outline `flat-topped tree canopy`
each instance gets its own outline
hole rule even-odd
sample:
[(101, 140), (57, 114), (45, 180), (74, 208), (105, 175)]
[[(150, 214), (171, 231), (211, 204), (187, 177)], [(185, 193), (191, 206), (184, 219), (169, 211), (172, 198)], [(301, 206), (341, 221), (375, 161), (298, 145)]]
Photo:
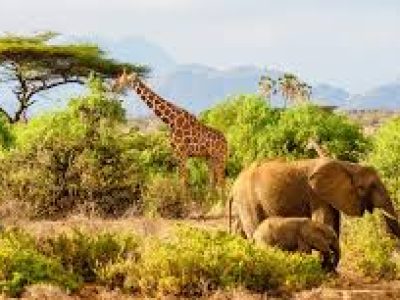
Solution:
[(0, 106), (0, 112), (4, 114), (10, 122), (17, 122), (23, 117), (29, 107), (38, 100), (32, 97), (42, 91), (50, 89), (64, 84), (73, 83), (83, 84), (88, 77), (93, 73), (100, 77), (105, 79), (114, 78), (124, 70), (137, 73), (141, 76), (145, 75), (149, 72), (149, 68), (143, 65), (139, 65), (119, 62), (106, 56), (105, 52), (102, 51), (98, 45), (86, 43), (62, 44), (51, 43), (53, 39), (57, 34), (49, 32), (33, 35), (5, 35), (0, 38), (0, 82), (7, 82), (8, 86), (12, 86), (18, 105), (17, 111), (12, 115)]

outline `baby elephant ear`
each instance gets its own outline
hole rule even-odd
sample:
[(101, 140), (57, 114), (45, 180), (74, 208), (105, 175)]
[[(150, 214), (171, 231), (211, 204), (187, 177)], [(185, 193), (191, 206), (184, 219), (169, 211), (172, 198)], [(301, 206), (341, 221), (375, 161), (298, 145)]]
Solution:
[(309, 182), (311, 187), (317, 196), (319, 200), (326, 202), (336, 209), (350, 216), (361, 216), (363, 212), (362, 209), (361, 201), (358, 196), (356, 188), (353, 182), (353, 176), (339, 161), (333, 160), (324, 160), (313, 169), (309, 175)]

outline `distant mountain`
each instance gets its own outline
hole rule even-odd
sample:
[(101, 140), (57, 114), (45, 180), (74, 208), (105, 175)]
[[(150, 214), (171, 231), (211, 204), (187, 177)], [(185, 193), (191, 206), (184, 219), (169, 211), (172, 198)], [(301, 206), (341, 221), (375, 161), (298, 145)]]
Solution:
[[(132, 63), (140, 63), (149, 65), (152, 69), (148, 82), (151, 87), (163, 97), (172, 101), (192, 112), (197, 113), (219, 102), (228, 96), (243, 93), (257, 93), (257, 85), (261, 74), (267, 74), (275, 79), (282, 75), (283, 71), (262, 68), (255, 66), (240, 66), (223, 69), (219, 69), (199, 64), (179, 65), (169, 53), (158, 45), (140, 37), (134, 37), (116, 40), (97, 36), (87, 37), (62, 35), (56, 38), (55, 43), (92, 42), (99, 44), (113, 58)], [(400, 82), (377, 87), (361, 95), (352, 95), (344, 89), (326, 83), (322, 84), (314, 84), (312, 92), (313, 101), (325, 105), (334, 105), (346, 109), (373, 109), (377, 108), (392, 109), (400, 109)], [(69, 96), (79, 94), (83, 89), (70, 84), (41, 94), (41, 100), (31, 108), (31, 115), (58, 107), (64, 107)], [(129, 94), (124, 104), (129, 115), (140, 115), (149, 114), (149, 110), (133, 93)], [(14, 108), (14, 99), (9, 90), (0, 85), (0, 105), (11, 110)], [(272, 98), (273, 105), (282, 105), (282, 97), (278, 95)]]
[(153, 72), (157, 74), (167, 72), (174, 69), (177, 65), (174, 59), (161, 47), (154, 43), (152, 43), (141, 37), (133, 37), (117, 40), (97, 39), (97, 43), (104, 49), (111, 54), (113, 58), (123, 61), (134, 63), (146, 64), (151, 68)]
[(350, 98), (348, 108), (351, 109), (363, 108), (364, 109), (377, 109), (396, 110), (400, 110), (400, 82), (396, 82), (384, 85), (372, 89), (361, 95), (355, 95)]
[(201, 65), (181, 65), (172, 71), (162, 75), (154, 77), (150, 82), (156, 91), (166, 98), (170, 99), (196, 113), (215, 104), (230, 95), (245, 93), (253, 93), (257, 91), (257, 83), (263, 71), (260, 67), (246, 66), (238, 67), (222, 70)]
[[(198, 112), (214, 104), (230, 95), (245, 93), (257, 93), (257, 84), (262, 74), (266, 74), (275, 79), (281, 76), (284, 72), (275, 70), (267, 70), (251, 66), (246, 66), (220, 70), (200, 65), (187, 65), (185, 66), (179, 66), (173, 71), (157, 77), (151, 81), (156, 91), (167, 98), (171, 99), (195, 112)], [(346, 106), (350, 95), (346, 90), (327, 84), (316, 84), (312, 90), (312, 99), (317, 103), (325, 105)], [(282, 105), (282, 98), (279, 94), (272, 97), (272, 101), (273, 105)]]
[(61, 35), (54, 39), (53, 43), (63, 43), (86, 42), (98, 44), (102, 49), (108, 53), (110, 57), (123, 61), (133, 63), (138, 63), (147, 65), (151, 67), (153, 73), (159, 74), (174, 69), (177, 64), (171, 55), (160, 46), (147, 40), (142, 37), (128, 37), (120, 39), (112, 39), (99, 36), (85, 36)]
[(318, 84), (312, 88), (312, 98), (316, 103), (343, 107), (348, 105), (350, 94), (346, 90), (327, 84)]

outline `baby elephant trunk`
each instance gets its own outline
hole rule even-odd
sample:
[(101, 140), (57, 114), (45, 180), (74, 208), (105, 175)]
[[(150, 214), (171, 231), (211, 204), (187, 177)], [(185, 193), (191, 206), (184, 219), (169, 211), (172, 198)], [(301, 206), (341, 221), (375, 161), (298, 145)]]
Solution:
[(340, 259), (340, 250), (339, 241), (340, 240), (336, 239), (333, 244), (332, 244), (330, 248), (332, 256), (332, 269), (329, 271), (332, 271), (336, 269)]
[(325, 270), (330, 272), (335, 270), (339, 262), (340, 258), (340, 250), (339, 241), (335, 232), (332, 228), (327, 225), (313, 222), (309, 220), (308, 226), (305, 227), (310, 229), (303, 232), (304, 237), (309, 240), (312, 249), (319, 251), (322, 258), (322, 266)]

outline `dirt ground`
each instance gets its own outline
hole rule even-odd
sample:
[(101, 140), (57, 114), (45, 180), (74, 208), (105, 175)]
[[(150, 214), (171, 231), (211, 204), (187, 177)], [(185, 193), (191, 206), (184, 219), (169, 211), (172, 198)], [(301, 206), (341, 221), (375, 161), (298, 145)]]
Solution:
[[(70, 231), (74, 228), (92, 232), (134, 232), (140, 235), (152, 235), (161, 237), (166, 236), (179, 224), (184, 224), (209, 229), (227, 229), (227, 218), (199, 219), (191, 219), (179, 221), (154, 218), (139, 217), (113, 220), (108, 220), (78, 216), (74, 216), (65, 220), (59, 221), (7, 221), (5, 226), (18, 226), (37, 236), (47, 236)], [(376, 281), (366, 278), (361, 278), (351, 274), (341, 272), (339, 267), (339, 274), (320, 287), (299, 292), (292, 295), (280, 296), (254, 294), (247, 291), (238, 290), (230, 292), (218, 292), (208, 298), (215, 300), (241, 299), (245, 300), (272, 299), (310, 299), (314, 300), (319, 299), (400, 299), (400, 281)], [(123, 294), (117, 291), (107, 291), (104, 287), (94, 286), (86, 286), (76, 295), (67, 295), (55, 287), (44, 285), (37, 285), (28, 289), (23, 296), (23, 299), (54, 299), (61, 300), (93, 299), (103, 300), (120, 299), (124, 300), (141, 298)], [(164, 298), (171, 300), (176, 298), (171, 296)]]

